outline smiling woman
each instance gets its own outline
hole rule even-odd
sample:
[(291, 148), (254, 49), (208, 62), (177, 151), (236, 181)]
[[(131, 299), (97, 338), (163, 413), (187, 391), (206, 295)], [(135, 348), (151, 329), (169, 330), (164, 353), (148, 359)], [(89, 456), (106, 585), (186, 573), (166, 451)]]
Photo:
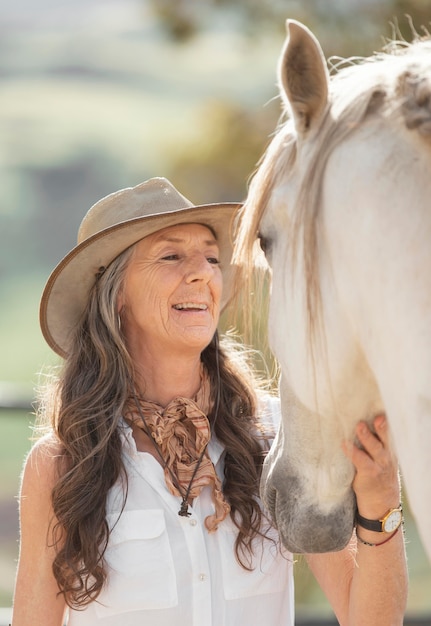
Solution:
[[(257, 398), (258, 385), (238, 349), (218, 340), (219, 315), (233, 295), (232, 223), (240, 205), (233, 203), (194, 206), (165, 179), (158, 178), (112, 194), (95, 204), (83, 219), (75, 248), (54, 268), (42, 296), (40, 315), (42, 331), (50, 346), (66, 360), (53, 392), (48, 389), (40, 417), (50, 425), (49, 432), (35, 445), (27, 461), (21, 489), (21, 548), (15, 592), (13, 626), (35, 623), (59, 626), (66, 614), (69, 626), (109, 626), (121, 620), (123, 625), (188, 623), (197, 626), (245, 623), (249, 625), (293, 623), (292, 559), (283, 551), (258, 499), (261, 468), (273, 434), (271, 401)], [(264, 593), (271, 606), (261, 601)]]

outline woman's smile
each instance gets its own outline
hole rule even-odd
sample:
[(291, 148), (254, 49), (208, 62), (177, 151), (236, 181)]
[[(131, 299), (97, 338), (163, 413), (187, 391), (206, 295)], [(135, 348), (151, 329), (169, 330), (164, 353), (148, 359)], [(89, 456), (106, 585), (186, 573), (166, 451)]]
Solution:
[(205, 304), (194, 303), (190, 302), (185, 302), (187, 303), (181, 303), (174, 305), (175, 310), (190, 311), (207, 311), (209, 307)]

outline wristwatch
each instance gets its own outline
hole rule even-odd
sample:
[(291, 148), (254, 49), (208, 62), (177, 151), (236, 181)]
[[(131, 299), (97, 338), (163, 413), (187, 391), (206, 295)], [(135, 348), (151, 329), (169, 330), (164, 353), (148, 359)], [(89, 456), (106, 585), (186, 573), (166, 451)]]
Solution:
[(389, 510), (381, 520), (372, 520), (362, 517), (357, 511), (357, 523), (364, 528), (372, 531), (390, 533), (396, 531), (403, 521), (403, 514), (401, 505), (397, 508)]

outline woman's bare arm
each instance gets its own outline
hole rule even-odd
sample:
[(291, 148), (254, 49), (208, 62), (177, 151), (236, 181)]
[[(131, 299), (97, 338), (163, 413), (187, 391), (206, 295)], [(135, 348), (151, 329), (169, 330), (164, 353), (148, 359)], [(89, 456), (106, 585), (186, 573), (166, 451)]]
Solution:
[(12, 626), (25, 626), (40, 624), (46, 626), (62, 626), (64, 619), (66, 606), (63, 596), (58, 594), (59, 589), (52, 572), (52, 564), (54, 556), (54, 550), (52, 546), (52, 527), (54, 520), (51, 502), (51, 492), (55, 479), (55, 458), (58, 453), (58, 445), (50, 438), (44, 438), (34, 446), (27, 458), (24, 469), (19, 500), (20, 516), (20, 549), (14, 596)]

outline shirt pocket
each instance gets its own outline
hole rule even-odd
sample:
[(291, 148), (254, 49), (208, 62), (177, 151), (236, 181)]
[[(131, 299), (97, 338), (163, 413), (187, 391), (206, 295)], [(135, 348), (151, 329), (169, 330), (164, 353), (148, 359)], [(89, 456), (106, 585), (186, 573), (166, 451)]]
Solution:
[(254, 542), (253, 571), (246, 570), (239, 564), (236, 558), (234, 545), (237, 533), (236, 528), (230, 520), (226, 520), (218, 528), (220, 547), (220, 554), (223, 577), (224, 594), (225, 600), (230, 600), (266, 594), (287, 593), (292, 583), (292, 568), (293, 560), (291, 554), (280, 548), (277, 533), (274, 531), (267, 534), (275, 540), (257, 537)]
[(107, 515), (107, 521), (111, 532), (107, 549), (105, 555), (108, 577), (101, 593), (97, 599), (95, 608), (98, 616), (102, 617), (132, 611), (167, 608), (176, 606), (178, 602), (175, 569), (163, 510), (153, 509), (151, 510), (132, 510)]

